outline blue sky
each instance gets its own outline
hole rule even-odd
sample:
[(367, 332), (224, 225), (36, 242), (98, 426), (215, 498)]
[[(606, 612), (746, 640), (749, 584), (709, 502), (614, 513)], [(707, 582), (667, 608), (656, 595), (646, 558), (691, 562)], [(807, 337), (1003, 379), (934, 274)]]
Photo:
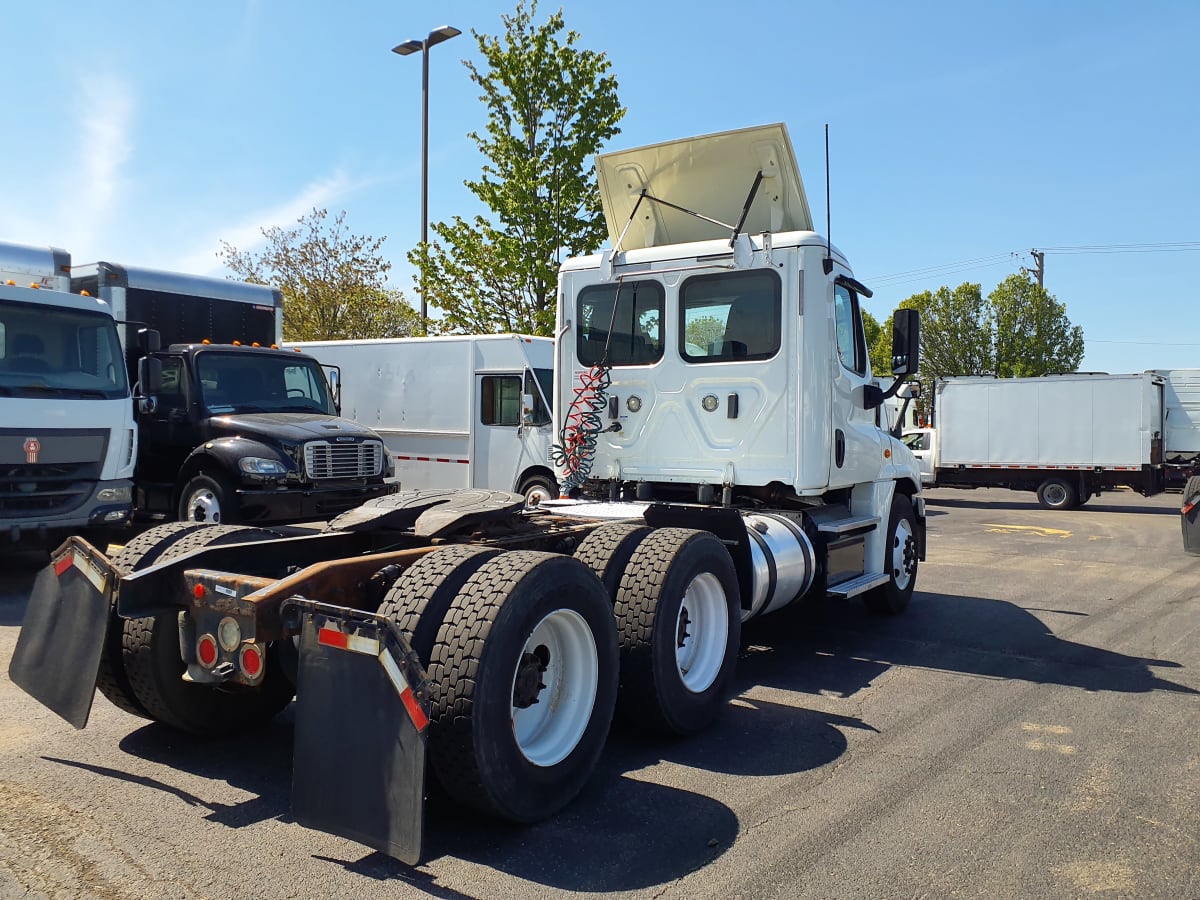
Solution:
[[(1200, 61), (1200, 5), (1195, 2), (817, 3), (736, 4), (563, 0), (567, 25), (581, 33), (581, 45), (608, 53), (627, 114), (609, 150), (782, 120), (789, 128), (816, 220), (825, 222), (823, 125), (831, 125), (833, 238), (876, 294), (867, 308), (881, 318), (910, 293), (968, 281), (982, 282), (984, 292), (1031, 260), (1029, 249), (1101, 247), (1101, 252), (1047, 251), (1045, 284), (1086, 332), (1085, 369), (1117, 372), (1200, 365)], [(3, 108), (9, 134), (0, 145), (0, 239), (67, 248), (76, 262), (101, 260), (220, 275), (219, 241), (252, 249), (263, 227), (289, 224), (314, 206), (344, 210), (352, 231), (383, 237), (396, 284), (416, 303), (404, 257), (420, 232), (420, 56), (399, 58), (390, 47), (446, 23), (465, 33), (431, 51), (430, 221), (480, 211), (462, 182), (479, 175), (481, 161), (466, 133), (484, 127), (484, 111), (461, 60), (479, 57), (470, 29), (497, 35), (516, 0), (443, 0), (436, 4), (295, 1), (159, 3), (47, 1), (6, 5)], [(542, 2), (539, 21), (559, 6)]]

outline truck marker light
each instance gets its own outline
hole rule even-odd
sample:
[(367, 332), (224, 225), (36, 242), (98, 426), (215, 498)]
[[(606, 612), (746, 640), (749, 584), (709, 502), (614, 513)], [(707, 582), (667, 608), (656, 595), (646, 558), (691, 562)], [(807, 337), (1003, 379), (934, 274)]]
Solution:
[(203, 634), (197, 642), (197, 657), (202, 666), (206, 668), (211, 668), (216, 662), (218, 656), (216, 639), (210, 634)]
[(261, 650), (255, 645), (248, 644), (243, 647), (239, 659), (242, 671), (249, 679), (255, 679), (262, 673), (263, 667), (263, 659)]
[(206, 591), (204, 585), (199, 583), (193, 586), (193, 594), (196, 599), (202, 599), (205, 595)]
[(883, 452), (884, 459), (890, 459), (891, 455), (891, 451), (890, 448), (885, 448)]
[(207, 338), (206, 338), (201, 341), (202, 346), (203, 345), (211, 345), (211, 340)]
[(232, 341), (232, 346), (242, 346), (242, 345), (241, 341), (237, 340)]
[(410, 718), (418, 732), (424, 731), (429, 724), (429, 720), (392, 656), (385, 648), (379, 654), (379, 659), (398, 693)]

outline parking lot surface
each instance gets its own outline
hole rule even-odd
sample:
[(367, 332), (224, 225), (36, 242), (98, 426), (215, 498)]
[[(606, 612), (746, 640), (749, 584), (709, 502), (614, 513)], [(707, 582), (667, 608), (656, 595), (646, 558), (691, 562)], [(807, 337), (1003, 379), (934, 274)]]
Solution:
[[(287, 711), (268, 730), (235, 740), (199, 742), (119, 711), (98, 696), (88, 729), (78, 733), (0, 676), (0, 897), (562, 897), (1189, 897), (1200, 897), (1200, 559), (1182, 553), (1177, 495), (1106, 494), (1071, 512), (1043, 511), (1031, 495), (1006, 491), (928, 491), (929, 551), (911, 608), (900, 618), (876, 618), (854, 601), (765, 618), (745, 631), (735, 696), (715, 729), (682, 741), (648, 740), (629, 727), (616, 727), (595, 775), (578, 800), (551, 821), (523, 829), (478, 819), (430, 799), (426, 863), (415, 870), (351, 842), (303, 829), (289, 815), (292, 716)], [(0, 661), (7, 670), (38, 559), (0, 556)], [(329, 790), (354, 773), (331, 772)]]

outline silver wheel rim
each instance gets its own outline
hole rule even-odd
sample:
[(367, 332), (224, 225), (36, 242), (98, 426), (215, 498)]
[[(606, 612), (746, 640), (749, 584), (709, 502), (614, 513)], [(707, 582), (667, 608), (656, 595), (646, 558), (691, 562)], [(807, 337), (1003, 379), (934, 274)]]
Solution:
[(543, 485), (537, 484), (526, 490), (525, 495), (525, 505), (531, 507), (539, 505), (545, 501), (557, 499), (551, 495), (551, 491)]
[[(567, 757), (579, 743), (591, 720), (599, 682), (598, 653), (589, 624), (577, 611), (560, 609), (549, 614), (537, 624), (523, 648), (513, 679), (512, 727), (518, 749), (531, 764), (544, 767), (553, 766)], [(518, 681), (523, 665), (532, 656), (545, 657), (535, 703), (523, 707), (517, 705)]]
[(221, 511), (219, 499), (210, 488), (199, 488), (188, 495), (186, 506), (186, 520), (194, 522), (219, 523), (221, 519)]
[(906, 519), (902, 519), (897, 523), (893, 538), (893, 546), (891, 552), (891, 572), (894, 584), (901, 591), (906, 590), (912, 577), (913, 562), (915, 551), (913, 532), (910, 522)]
[(696, 576), (687, 587), (677, 616), (675, 633), (677, 670), (682, 683), (691, 693), (702, 693), (714, 683), (725, 661), (729, 634), (729, 618), (727, 598), (719, 579), (712, 573), (705, 572)]
[(1057, 483), (1053, 483), (1045, 487), (1043, 493), (1045, 499), (1048, 504), (1052, 506), (1060, 506), (1065, 502), (1067, 492), (1063, 485)]

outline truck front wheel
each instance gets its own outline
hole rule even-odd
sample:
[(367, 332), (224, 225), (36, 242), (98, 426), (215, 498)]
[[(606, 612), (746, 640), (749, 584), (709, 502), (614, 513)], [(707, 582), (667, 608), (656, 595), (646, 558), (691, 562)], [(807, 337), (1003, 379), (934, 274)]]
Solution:
[(1065, 479), (1057, 477), (1047, 478), (1038, 488), (1037, 495), (1039, 502), (1044, 508), (1058, 510), (1066, 510), (1075, 508), (1078, 504), (1078, 496), (1075, 488)]
[(458, 803), (513, 822), (533, 823), (557, 812), (577, 794), (594, 769), (609, 730), (615, 702), (618, 671), (617, 641), (609, 602), (598, 580), (577, 561), (558, 554), (518, 551), (498, 555), (481, 564), (454, 598), (439, 631), (428, 669), (431, 698), (429, 758), (442, 786)]
[(908, 606), (915, 588), (918, 563), (918, 550), (915, 521), (911, 500), (905, 495), (897, 493), (892, 502), (885, 548), (884, 566), (889, 578), (888, 582), (864, 594), (864, 602), (869, 610), (878, 614), (891, 615), (902, 613)]
[(237, 505), (236, 490), (225, 477), (217, 473), (201, 473), (190, 479), (181, 491), (178, 509), (178, 517), (180, 521), (210, 524), (235, 524), (239, 519)]
[(667, 734), (693, 734), (708, 726), (723, 708), (736, 663), (741, 631), (740, 593), (732, 560), (724, 545), (711, 533), (679, 528), (666, 528), (653, 531), (638, 543), (621, 578), (614, 609), (621, 646), (621, 680), (618, 704), (623, 718), (641, 727)]

